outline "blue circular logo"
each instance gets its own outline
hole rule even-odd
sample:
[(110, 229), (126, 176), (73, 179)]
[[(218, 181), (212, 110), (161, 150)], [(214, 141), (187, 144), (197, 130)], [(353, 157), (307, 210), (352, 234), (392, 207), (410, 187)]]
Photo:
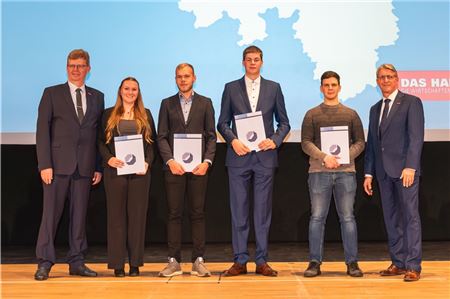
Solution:
[(258, 137), (256, 132), (254, 131), (249, 131), (246, 135), (247, 140), (250, 142), (252, 142), (256, 141), (257, 137)]
[(182, 156), (182, 158), (183, 162), (188, 164), (192, 162), (194, 157), (193, 157), (192, 153), (188, 152), (185, 152)]
[(125, 157), (125, 163), (128, 165), (132, 165), (136, 163), (136, 157), (132, 154), (127, 154)]
[(330, 146), (329, 150), (332, 155), (337, 155), (341, 153), (341, 149), (339, 145), (335, 144), (334, 144)]

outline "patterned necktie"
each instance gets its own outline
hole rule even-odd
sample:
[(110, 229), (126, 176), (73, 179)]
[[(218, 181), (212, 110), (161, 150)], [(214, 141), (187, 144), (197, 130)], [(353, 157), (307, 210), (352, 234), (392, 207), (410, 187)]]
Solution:
[(81, 125), (84, 115), (82, 104), (81, 90), (82, 89), (78, 88), (76, 90), (76, 107), (78, 118)]

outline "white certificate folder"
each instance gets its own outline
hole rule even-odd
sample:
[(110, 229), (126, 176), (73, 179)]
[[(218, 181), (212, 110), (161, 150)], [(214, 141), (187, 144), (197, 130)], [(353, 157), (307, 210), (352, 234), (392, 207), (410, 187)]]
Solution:
[(202, 162), (202, 134), (174, 134), (174, 146), (173, 153), (175, 161), (181, 164), (186, 172), (192, 172), (192, 170)]
[(258, 144), (262, 141), (266, 139), (264, 125), (261, 111), (256, 111), (256, 112), (237, 115), (234, 116), (235, 120), (236, 128), (238, 139), (242, 142), (252, 151), (260, 151)]
[(137, 134), (135, 135), (130, 135), (114, 137), (116, 157), (120, 160), (124, 162), (124, 166), (120, 168), (117, 168), (117, 175), (135, 174), (136, 173), (145, 171), (145, 160), (143, 143), (142, 134)]
[(348, 126), (336, 126), (332, 127), (320, 127), (321, 146), (321, 150), (326, 153), (330, 155), (336, 156), (340, 158), (338, 161), (341, 164), (350, 164), (349, 145), (349, 137)]

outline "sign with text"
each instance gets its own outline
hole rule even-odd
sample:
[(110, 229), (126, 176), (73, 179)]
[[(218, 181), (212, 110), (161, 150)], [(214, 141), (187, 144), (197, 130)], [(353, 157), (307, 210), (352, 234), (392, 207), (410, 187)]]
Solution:
[(450, 71), (398, 71), (399, 83), (399, 90), (406, 93), (414, 95), (424, 100), (446, 101), (450, 101)]

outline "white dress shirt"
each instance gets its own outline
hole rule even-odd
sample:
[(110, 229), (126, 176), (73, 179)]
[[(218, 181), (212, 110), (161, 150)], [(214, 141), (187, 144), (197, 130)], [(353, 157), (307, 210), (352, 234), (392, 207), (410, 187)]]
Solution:
[(245, 77), (245, 81), (247, 93), (249, 99), (250, 105), (252, 112), (255, 112), (258, 102), (260, 90), (260, 86), (261, 78), (260, 76), (254, 80), (251, 79), (246, 76)]
[(79, 88), (81, 89), (81, 92), (82, 108), (85, 116), (86, 114), (87, 106), (87, 102), (85, 85), (83, 83), (83, 86), (79, 87), (72, 83), (69, 81), (68, 81), (70, 92), (74, 106), (76, 114), (78, 114), (77, 109), (76, 94), (76, 90)]
[(379, 122), (380, 124), (383, 113), (385, 105), (385, 101), (386, 99), (390, 99), (388, 114), (385, 116), (388, 117), (388, 116), (396, 98), (398, 93), (398, 89), (397, 88), (394, 92), (387, 97), (385, 98), (383, 98), (380, 113)]

